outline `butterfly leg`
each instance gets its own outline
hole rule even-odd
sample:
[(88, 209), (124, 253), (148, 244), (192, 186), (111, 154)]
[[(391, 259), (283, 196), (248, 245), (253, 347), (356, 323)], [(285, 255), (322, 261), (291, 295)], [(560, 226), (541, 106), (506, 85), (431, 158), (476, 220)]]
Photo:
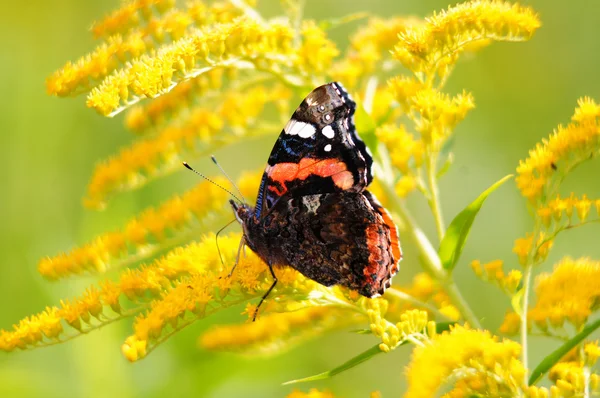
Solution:
[(239, 245), (236, 257), (236, 260), (232, 268), (227, 276), (228, 278), (232, 276), (233, 273), (239, 262), (240, 256), (242, 250), (245, 246), (245, 237), (242, 237), (241, 241), (240, 239), (240, 245)]
[(254, 312), (253, 318), (253, 322), (255, 321), (258, 314), (259, 309), (265, 300), (276, 285), (278, 281), (278, 280), (275, 274), (271, 263), (268, 263), (269, 270), (273, 278), (273, 283), (262, 297), (259, 303)]

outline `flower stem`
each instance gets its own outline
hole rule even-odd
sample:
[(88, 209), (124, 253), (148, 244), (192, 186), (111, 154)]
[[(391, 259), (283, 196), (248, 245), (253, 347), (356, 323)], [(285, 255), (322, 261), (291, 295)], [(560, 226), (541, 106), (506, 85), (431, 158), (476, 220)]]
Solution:
[(521, 321), (520, 328), (522, 352), (522, 363), (526, 371), (524, 375), (524, 385), (528, 385), (528, 331), (527, 324), (528, 300), (529, 292), (531, 284), (532, 270), (533, 266), (529, 263), (524, 268), (524, 276), (523, 297), (521, 315)]
[(437, 155), (432, 151), (428, 155), (427, 170), (427, 175), (430, 192), (430, 197), (429, 202), (435, 222), (439, 240), (441, 241), (445, 233), (445, 228), (439, 198), (439, 191), (436, 179), (437, 172), (436, 167), (437, 159)]
[(482, 327), (478, 319), (467, 302), (462, 295), (452, 276), (449, 276), (445, 284), (446, 291), (454, 303), (461, 313), (464, 319), (472, 326), (478, 329)]

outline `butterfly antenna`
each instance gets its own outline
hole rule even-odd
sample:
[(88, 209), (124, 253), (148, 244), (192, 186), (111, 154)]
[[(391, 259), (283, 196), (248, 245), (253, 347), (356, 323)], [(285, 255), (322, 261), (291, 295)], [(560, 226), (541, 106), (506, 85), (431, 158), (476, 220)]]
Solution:
[(223, 174), (229, 181), (233, 186), (242, 198), (243, 200), (244, 198), (244, 203), (246, 203), (246, 200), (240, 190), (235, 183), (229, 176), (217, 161), (214, 155), (211, 155), (211, 159), (213, 162), (219, 169)]
[(209, 182), (220, 188), (231, 195), (236, 200), (241, 203), (246, 203), (244, 202), (243, 202), (235, 195), (229, 190), (212, 180), (201, 173), (192, 168), (186, 161), (182, 162), (185, 167), (195, 173)]

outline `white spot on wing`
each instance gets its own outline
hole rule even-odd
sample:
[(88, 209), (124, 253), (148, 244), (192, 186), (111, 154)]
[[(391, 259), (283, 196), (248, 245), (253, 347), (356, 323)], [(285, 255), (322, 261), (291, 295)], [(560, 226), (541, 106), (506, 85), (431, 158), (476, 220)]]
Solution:
[(332, 148), (332, 145), (331, 144), (327, 144), (324, 148), (324, 149), (326, 152), (330, 152)]
[(308, 138), (315, 134), (316, 131), (315, 127), (310, 124), (295, 120), (291, 119), (284, 128), (285, 133), (291, 135), (297, 135), (302, 138)]
[(302, 197), (302, 201), (305, 206), (307, 207), (307, 211), (314, 214), (317, 210), (320, 205), (320, 202), (319, 195), (310, 195)]
[(331, 139), (335, 136), (335, 132), (333, 131), (332, 127), (328, 125), (329, 126), (325, 126), (322, 130), (322, 134), (326, 137), (330, 139)]

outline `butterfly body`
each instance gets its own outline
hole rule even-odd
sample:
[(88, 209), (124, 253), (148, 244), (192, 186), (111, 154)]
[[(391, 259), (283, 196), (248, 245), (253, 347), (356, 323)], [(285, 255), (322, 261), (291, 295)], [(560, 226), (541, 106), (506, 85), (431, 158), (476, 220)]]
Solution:
[(272, 151), (262, 178), (255, 207), (230, 201), (235, 213), (244, 230), (244, 243), (267, 263), (271, 270), (274, 265), (291, 266), (309, 278), (325, 286), (340, 285), (345, 286), (367, 297), (374, 297), (383, 293), (390, 284), (402, 256), (396, 227), (388, 213), (367, 189), (373, 178), (371, 170), (372, 158), (355, 129), (353, 118), (356, 106), (353, 100), (339, 83), (331, 83), (316, 88), (304, 99), (282, 131)]

